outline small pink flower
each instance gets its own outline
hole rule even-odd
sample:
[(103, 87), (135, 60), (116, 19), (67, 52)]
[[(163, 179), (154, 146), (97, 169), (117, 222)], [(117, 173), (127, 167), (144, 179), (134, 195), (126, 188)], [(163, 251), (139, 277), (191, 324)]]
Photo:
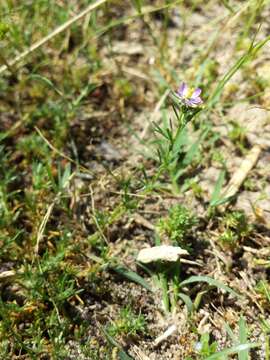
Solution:
[(203, 102), (200, 96), (201, 93), (201, 89), (199, 88), (194, 89), (189, 89), (186, 83), (182, 83), (175, 94), (180, 99), (181, 103), (188, 107), (196, 107), (200, 106)]

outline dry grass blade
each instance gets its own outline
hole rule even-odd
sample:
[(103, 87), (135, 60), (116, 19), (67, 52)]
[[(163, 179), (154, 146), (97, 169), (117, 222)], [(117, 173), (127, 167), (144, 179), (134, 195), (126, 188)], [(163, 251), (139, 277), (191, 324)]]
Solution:
[(0, 280), (1, 280), (12, 277), (16, 275), (16, 272), (13, 270), (6, 270), (8, 271), (4, 271), (0, 273)]
[(80, 165), (74, 160), (60, 151), (51, 144), (48, 140), (43, 134), (40, 130), (39, 128), (35, 127), (36, 132), (38, 133), (40, 137), (41, 137), (51, 150), (55, 151), (57, 154), (70, 162), (78, 166), (80, 170), (85, 172), (89, 174), (90, 175), (92, 175), (91, 171), (86, 168), (85, 167)]
[(130, 75), (146, 81), (150, 82), (151, 80), (152, 79), (140, 70), (131, 68), (132, 67), (123, 66), (122, 69), (124, 72)]
[(230, 198), (235, 196), (241, 186), (242, 185), (251, 169), (254, 167), (258, 160), (259, 156), (261, 152), (261, 148), (259, 145), (255, 145), (250, 151), (246, 157), (241, 164), (239, 168), (235, 173), (231, 179), (227, 187), (224, 192), (222, 197)]
[(109, 244), (107, 239), (97, 220), (96, 215), (95, 204), (94, 197), (94, 193), (92, 188), (90, 185), (91, 202), (92, 214), (92, 218), (97, 228), (99, 233), (107, 245)]
[(50, 204), (42, 221), (38, 230), (37, 238), (36, 242), (35, 251), (35, 255), (37, 255), (39, 251), (39, 245), (43, 237), (44, 231), (47, 223), (49, 219), (56, 202), (57, 201), (55, 201)]
[(49, 34), (40, 40), (31, 45), (28, 49), (24, 51), (12, 60), (8, 61), (8, 65), (6, 64), (0, 67), (0, 75), (4, 72), (9, 68), (10, 68), (21, 61), (26, 57), (56, 36), (64, 31), (74, 24), (76, 22), (84, 17), (89, 13), (104, 3), (108, 1), (106, 0), (99, 0), (92, 4), (91, 4), (85, 9), (78, 14), (67, 21), (63, 24), (59, 26)]
[(134, 220), (137, 224), (142, 226), (150, 230), (154, 231), (155, 229), (154, 225), (153, 225), (147, 220), (139, 214), (134, 214)]
[(247, 289), (245, 292), (247, 296), (248, 297), (254, 302), (262, 314), (264, 314), (264, 310), (262, 306), (261, 306), (257, 300), (258, 297), (255, 290), (254, 291), (254, 287), (251, 282), (251, 281), (248, 276), (244, 271), (240, 271), (239, 274), (243, 280), (247, 287)]
[(133, 348), (133, 351), (136, 355), (138, 360), (150, 360), (150, 358), (146, 355), (144, 353), (139, 347), (135, 345)]
[(175, 333), (177, 329), (176, 325), (174, 324), (170, 326), (165, 332), (155, 339), (154, 344), (154, 346), (157, 346), (164, 341), (169, 337)]
[[(43, 238), (44, 232), (49, 219), (54, 208), (54, 207), (59, 200), (63, 192), (59, 191), (56, 196), (54, 200), (48, 207), (44, 217), (43, 218), (41, 222), (38, 230), (36, 243), (34, 251), (35, 255), (38, 255), (39, 251), (39, 245), (41, 241)], [(68, 182), (74, 177), (75, 173), (74, 173), (69, 176)]]

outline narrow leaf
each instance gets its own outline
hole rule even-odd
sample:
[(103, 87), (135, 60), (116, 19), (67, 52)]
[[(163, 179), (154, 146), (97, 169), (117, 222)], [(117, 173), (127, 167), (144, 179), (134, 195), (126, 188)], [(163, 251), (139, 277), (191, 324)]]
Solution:
[(62, 97), (63, 97), (63, 93), (57, 88), (51, 80), (44, 76), (42, 76), (38, 74), (32, 74), (28, 76), (30, 77), (28, 78), (33, 79), (39, 81), (45, 84), (49, 87), (51, 88), (58, 94)]
[(248, 343), (244, 344), (240, 344), (213, 354), (205, 359), (206, 360), (219, 360), (223, 357), (239, 353), (240, 351), (244, 351), (248, 350), (252, 348), (255, 348), (260, 346), (260, 344), (256, 343)]
[[(247, 328), (245, 319), (241, 315), (239, 322), (239, 342), (240, 344), (244, 344), (247, 343)], [(239, 350), (238, 356), (239, 360), (248, 360), (248, 350), (241, 350), (240, 352)]]
[(181, 288), (182, 287), (189, 284), (196, 282), (205, 282), (209, 284), (210, 286), (214, 286), (223, 290), (238, 298), (242, 299), (242, 296), (226, 285), (219, 281), (210, 277), (206, 276), (191, 276), (191, 277), (184, 281), (180, 283)]
[(224, 323), (224, 326), (227, 333), (233, 342), (236, 343), (238, 342), (237, 336), (234, 334), (230, 326), (226, 323)]
[(193, 309), (193, 304), (189, 296), (183, 293), (179, 293), (178, 295), (181, 300), (185, 303), (186, 307), (187, 307), (188, 313), (192, 313)]
[(222, 198), (216, 200), (218, 201), (212, 203), (211, 201), (210, 206), (214, 207), (217, 206), (221, 205), (227, 202), (229, 202), (235, 198), (235, 196), (229, 196), (225, 197)]
[(221, 199), (219, 198), (220, 196), (221, 190), (223, 186), (225, 179), (226, 171), (227, 170), (223, 169), (221, 170), (215, 185), (214, 190), (212, 194), (210, 202), (210, 206), (216, 206), (217, 204)]
[(120, 359), (121, 360), (135, 360), (127, 354), (126, 353), (122, 348), (120, 344), (111, 336), (109, 334), (102, 326), (101, 329), (108, 341), (111, 345), (119, 349), (119, 351), (118, 355)]
[(208, 104), (209, 108), (213, 107), (218, 101), (223, 90), (223, 89), (228, 82), (241, 67), (251, 59), (254, 58), (258, 51), (270, 40), (270, 36), (267, 36), (265, 39), (260, 41), (256, 44), (254, 45), (252, 42), (251, 46), (246, 53), (239, 58), (235, 63), (225, 74), (218, 84), (211, 96), (208, 102)]
[(135, 272), (123, 266), (113, 266), (110, 268), (120, 275), (140, 285), (148, 290), (152, 292), (153, 291), (148, 283), (139, 275)]

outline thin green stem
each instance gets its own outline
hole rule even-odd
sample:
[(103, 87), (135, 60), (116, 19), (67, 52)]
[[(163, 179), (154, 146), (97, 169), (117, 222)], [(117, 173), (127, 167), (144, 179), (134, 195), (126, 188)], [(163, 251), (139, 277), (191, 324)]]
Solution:
[(180, 268), (180, 263), (179, 261), (174, 265), (173, 274), (173, 288), (172, 305), (172, 310), (176, 308), (177, 303), (179, 296), (179, 286)]
[[(185, 117), (185, 113), (182, 112), (180, 116), (177, 130), (175, 136), (173, 137), (171, 149), (173, 163), (175, 160), (175, 154), (176, 156), (178, 152), (179, 154), (179, 142), (181, 135), (182, 137), (182, 132), (186, 124)], [(172, 165), (170, 171), (170, 177), (172, 185), (173, 192), (177, 194), (178, 194), (180, 189), (179, 186), (177, 178), (175, 177), (175, 173), (177, 161), (176, 160), (176, 164), (170, 164)]]
[(170, 311), (170, 302), (168, 292), (168, 281), (167, 277), (165, 273), (160, 273), (160, 278), (162, 293), (162, 299), (166, 313)]

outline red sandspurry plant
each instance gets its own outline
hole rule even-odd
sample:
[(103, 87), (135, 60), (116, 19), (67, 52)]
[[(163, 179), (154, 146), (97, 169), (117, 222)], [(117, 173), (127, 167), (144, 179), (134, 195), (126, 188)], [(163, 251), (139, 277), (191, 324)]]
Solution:
[[(156, 149), (158, 157), (159, 165), (158, 171), (156, 176), (156, 180), (159, 179), (161, 174), (168, 174), (169, 176), (173, 191), (177, 193), (179, 192), (179, 188), (178, 181), (180, 176), (184, 173), (186, 168), (192, 161), (196, 154), (196, 151), (191, 150), (186, 140), (186, 125), (203, 109), (202, 105), (203, 101), (201, 97), (202, 90), (199, 88), (193, 88), (188, 86), (187, 83), (183, 82), (176, 91), (171, 91), (170, 96), (172, 105), (176, 119), (173, 121), (170, 116), (171, 116), (170, 112), (164, 112), (164, 121), (162, 125), (160, 124), (154, 123), (154, 131), (159, 134), (158, 139), (155, 143), (157, 147)], [(185, 157), (190, 149), (192, 156)], [(199, 147), (196, 144), (196, 149)]]

